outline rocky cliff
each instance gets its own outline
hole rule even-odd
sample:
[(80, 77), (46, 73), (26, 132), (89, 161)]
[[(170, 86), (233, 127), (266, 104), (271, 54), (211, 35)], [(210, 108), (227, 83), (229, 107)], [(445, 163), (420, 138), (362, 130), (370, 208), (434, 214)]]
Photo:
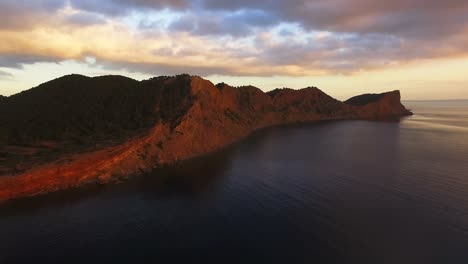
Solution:
[(57, 79), (16, 95), (4, 98), (0, 106), (0, 200), (33, 195), (97, 182), (104, 183), (149, 171), (154, 168), (211, 152), (245, 137), (254, 130), (269, 126), (300, 122), (345, 119), (366, 119), (399, 117), (412, 114), (400, 103), (400, 93), (395, 91), (378, 95), (362, 95), (341, 103), (313, 86), (300, 90), (278, 89), (265, 93), (254, 86), (232, 87), (223, 83), (216, 85), (199, 77), (184, 75), (154, 78), (140, 82), (120, 76), (108, 76), (92, 78), (76, 75), (72, 75)]

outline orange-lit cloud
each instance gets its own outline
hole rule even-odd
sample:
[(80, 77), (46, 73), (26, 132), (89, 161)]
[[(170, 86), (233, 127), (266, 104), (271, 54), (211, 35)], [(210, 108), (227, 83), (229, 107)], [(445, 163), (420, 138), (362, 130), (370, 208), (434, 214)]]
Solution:
[(90, 57), (96, 60), (90, 67), (100, 67), (104, 70), (154, 75), (187, 73), (205, 76), (225, 76), (248, 77), (285, 76), (325, 78), (342, 75), (356, 75), (363, 72), (397, 69), (405, 65), (415, 65), (432, 60), (452, 58), (465, 58), (468, 52), (468, 2), (459, 0), (431, 1), (414, 0), (376, 1), (367, 0), (267, 1), (248, 0), (228, 1), (202, 0), (198, 1), (176, 0), (147, 1), (143, 0), (105, 0), (101, 1), (81, 0), (39, 0), (29, 4), (23, 1), (5, 0), (0, 3), (0, 70), (5, 73), (0, 78), (10, 78), (12, 72), (7, 69), (20, 69), (26, 65), (45, 62), (56, 63), (68, 60), (81, 62)]

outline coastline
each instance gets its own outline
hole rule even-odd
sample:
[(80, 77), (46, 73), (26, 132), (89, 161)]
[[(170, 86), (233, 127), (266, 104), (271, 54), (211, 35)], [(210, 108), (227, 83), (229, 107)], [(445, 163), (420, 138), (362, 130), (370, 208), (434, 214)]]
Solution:
[[(105, 184), (117, 182), (155, 169), (167, 166), (177, 166), (178, 163), (207, 156), (222, 150), (242, 141), (256, 133), (269, 129), (277, 127), (284, 127), (298, 125), (318, 124), (324, 122), (338, 122), (356, 120), (362, 120), (374, 122), (379, 121), (384, 121), (386, 122), (398, 120), (406, 116), (393, 116), (380, 119), (328, 119), (314, 120), (302, 122), (290, 122), (261, 127), (253, 130), (246, 135), (236, 138), (224, 145), (218, 147), (207, 152), (197, 154), (158, 164), (154, 166), (146, 168), (130, 168), (121, 174), (108, 174), (113, 166), (117, 166), (137, 148), (151, 139), (152, 133), (158, 130), (157, 126), (151, 130), (149, 134), (142, 137), (133, 139), (121, 145), (106, 148), (97, 151), (78, 154), (73, 156), (64, 158), (48, 164), (44, 164), (39, 167), (17, 175), (8, 175), (0, 177), (0, 202), (26, 197), (30, 197), (73, 188), (78, 188), (90, 184)], [(71, 158), (73, 162), (65, 162)]]
[[(209, 154), (242, 140), (256, 131), (275, 126), (281, 126), (299, 123), (346, 120), (375, 120), (400, 117), (413, 114), (401, 104), (399, 91), (395, 91), (376, 95), (363, 95), (352, 98), (356, 105), (336, 100), (316, 88), (311, 87), (300, 90), (280, 89), (266, 94), (259, 89), (251, 86), (236, 88), (225, 85), (219, 87), (199, 77), (181, 76), (182, 80), (186, 82), (186, 86), (165, 87), (175, 80), (170, 78), (163, 80), (162, 90), (171, 93), (166, 100), (178, 99), (158, 111), (172, 113), (166, 120), (161, 119), (145, 133), (128, 139), (121, 144), (86, 152), (66, 155), (54, 161), (35, 166), (19, 173), (0, 176), (0, 201), (42, 194), (77, 187), (88, 184), (104, 184), (117, 181), (150, 171), (155, 168), (174, 164), (186, 160)], [(183, 111), (173, 113), (172, 108), (180, 109), (179, 101), (184, 104)]]

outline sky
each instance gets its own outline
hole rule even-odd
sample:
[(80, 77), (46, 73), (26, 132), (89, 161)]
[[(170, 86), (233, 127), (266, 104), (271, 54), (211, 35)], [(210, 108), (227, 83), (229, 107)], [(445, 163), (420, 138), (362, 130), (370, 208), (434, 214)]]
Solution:
[(11, 95), (64, 75), (74, 73), (90, 76), (117, 74), (140, 80), (155, 76), (187, 73), (204, 77), (215, 83), (224, 82), (236, 86), (252, 84), (266, 91), (282, 87), (299, 88), (314, 86), (341, 100), (362, 93), (401, 90), (403, 99), (468, 99), (468, 0), (393, 0), (389, 1), (361, 0), (240, 0), (232, 1), (206, 0), (0, 0), (0, 95)]

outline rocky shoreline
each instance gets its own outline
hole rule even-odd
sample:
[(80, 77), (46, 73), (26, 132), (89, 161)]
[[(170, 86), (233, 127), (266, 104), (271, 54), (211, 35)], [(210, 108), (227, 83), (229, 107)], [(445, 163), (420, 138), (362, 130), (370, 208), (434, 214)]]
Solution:
[[(142, 134), (129, 137), (121, 143), (78, 153), (67, 153), (55, 160), (27, 166), (30, 156), (23, 158), (25, 170), (18, 172), (9, 171), (0, 176), (0, 201), (57, 191), (92, 183), (105, 183), (150, 171), (154, 168), (210, 153), (244, 138), (256, 130), (267, 127), (302, 122), (329, 120), (397, 118), (413, 114), (401, 104), (399, 91), (395, 91), (376, 95), (362, 95), (343, 102), (336, 100), (314, 87), (299, 90), (287, 89), (277, 89), (266, 93), (252, 86), (234, 87), (224, 84), (215, 85), (208, 81), (196, 76), (181, 75), (173, 77), (154, 78), (154, 89), (159, 95), (154, 101), (154, 113), (158, 115), (153, 124)], [(13, 155), (6, 155), (6, 161)], [(66, 89), (66, 86), (53, 89)], [(20, 96), (29, 96), (27, 92)], [(142, 80), (141, 84), (149, 85)], [(15, 105), (11, 103), (10, 108)]]

